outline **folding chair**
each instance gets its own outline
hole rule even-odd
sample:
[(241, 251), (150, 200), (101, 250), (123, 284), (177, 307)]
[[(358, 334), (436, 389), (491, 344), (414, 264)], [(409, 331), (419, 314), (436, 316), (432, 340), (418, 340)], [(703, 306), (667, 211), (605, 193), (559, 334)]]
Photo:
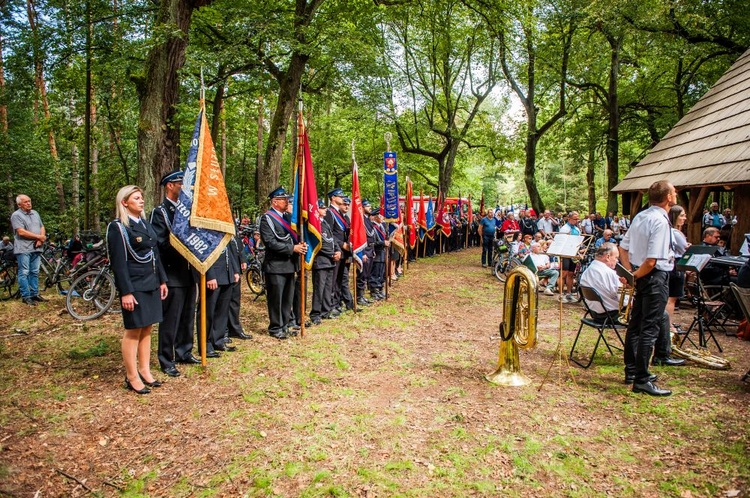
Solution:
[[(614, 332), (620, 343), (624, 348), (624, 341), (619, 331), (627, 329), (627, 326), (618, 322), (607, 314), (602, 320), (596, 319), (594, 313), (590, 308), (587, 301), (597, 302), (605, 309), (601, 296), (594, 288), (581, 286), (580, 291), (583, 297), (583, 301), (586, 312), (581, 319), (581, 323), (569, 355), (570, 360), (585, 369), (589, 368), (592, 362), (601, 341), (603, 341), (609, 352), (614, 355), (612, 348), (622, 351), (622, 348), (617, 346), (611, 346), (604, 335), (605, 331), (610, 330)], [(584, 326), (588, 326), (597, 330), (598, 335), (596, 343), (587, 363), (580, 362), (574, 358), (574, 352)]]
[[(744, 316), (744, 318), (750, 322), (750, 289), (738, 287), (734, 282), (730, 283), (730, 287)], [(750, 370), (747, 371), (742, 378), (742, 381), (746, 381), (750, 380)]]
[(699, 341), (698, 346), (702, 348), (707, 348), (709, 338), (713, 340), (717, 347), (720, 353), (723, 351), (716, 338), (713, 332), (713, 327), (717, 327), (722, 326), (720, 322), (723, 317), (722, 312), (726, 306), (725, 302), (710, 299), (706, 290), (701, 281), (700, 277), (697, 273), (686, 280), (686, 292), (690, 297), (692, 303), (696, 308), (696, 314), (691, 324), (680, 343), (680, 347), (688, 340), (693, 346), (697, 346), (690, 337), (692, 330), (697, 328)]

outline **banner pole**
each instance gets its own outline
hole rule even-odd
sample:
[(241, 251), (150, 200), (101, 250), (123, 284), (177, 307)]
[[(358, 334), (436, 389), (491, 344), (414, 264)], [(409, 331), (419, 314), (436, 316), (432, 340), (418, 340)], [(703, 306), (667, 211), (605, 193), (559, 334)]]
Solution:
[(354, 283), (353, 288), (353, 308), (356, 314), (358, 308), (357, 305), (357, 264), (355, 260), (351, 266), (352, 268), (352, 274), (351, 279)]
[(202, 273), (200, 280), (200, 310), (201, 314), (200, 329), (200, 340), (201, 360), (201, 364), (204, 369), (207, 365), (206, 346), (206, 278), (205, 273)]

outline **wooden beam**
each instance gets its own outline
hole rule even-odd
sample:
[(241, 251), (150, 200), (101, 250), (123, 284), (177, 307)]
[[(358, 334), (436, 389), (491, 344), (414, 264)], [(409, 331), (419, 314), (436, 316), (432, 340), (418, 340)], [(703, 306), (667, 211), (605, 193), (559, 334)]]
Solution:
[(750, 233), (750, 185), (739, 185), (734, 188), (733, 203), (733, 215), (736, 215), (738, 222), (732, 229), (731, 234), (730, 246), (732, 254), (739, 254), (739, 250), (744, 242), (744, 234)]
[(633, 193), (631, 199), (630, 210), (630, 214), (631, 220), (641, 210), (643, 197), (644, 193), (640, 191)]
[(702, 223), (703, 207), (709, 194), (711, 191), (709, 187), (691, 188), (690, 191), (688, 206), (684, 206), (687, 214), (687, 237), (688, 241), (694, 244), (700, 243), (702, 239)]

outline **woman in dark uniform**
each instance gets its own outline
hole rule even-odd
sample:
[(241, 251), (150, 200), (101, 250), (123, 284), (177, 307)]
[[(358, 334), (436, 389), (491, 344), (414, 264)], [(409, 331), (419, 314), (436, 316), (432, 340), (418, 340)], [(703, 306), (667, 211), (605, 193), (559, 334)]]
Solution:
[(162, 321), (162, 308), (161, 301), (167, 297), (166, 274), (160, 261), (157, 245), (157, 237), (153, 229), (143, 216), (144, 202), (142, 190), (138, 186), (130, 185), (120, 189), (116, 198), (116, 206), (117, 218), (110, 223), (107, 229), (107, 241), (111, 267), (115, 276), (115, 283), (121, 297), (122, 312), (125, 329), (121, 347), (126, 372), (125, 387), (141, 394), (150, 393), (149, 387), (158, 387), (162, 384), (154, 379), (150, 370), (151, 329), (153, 324)]

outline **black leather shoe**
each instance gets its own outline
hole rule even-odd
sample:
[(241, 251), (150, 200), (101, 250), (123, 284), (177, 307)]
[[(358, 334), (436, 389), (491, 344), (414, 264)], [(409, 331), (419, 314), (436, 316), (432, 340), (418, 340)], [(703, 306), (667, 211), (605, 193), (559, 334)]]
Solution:
[(280, 332), (278, 333), (270, 333), (269, 335), (274, 338), (281, 340), (288, 339), (289, 336), (285, 333), (284, 332)]
[(150, 388), (157, 388), (162, 386), (161, 382), (157, 380), (155, 380), (151, 382), (146, 381), (144, 377), (139, 373), (139, 376), (144, 385)]
[(322, 322), (323, 321), (319, 318), (314, 318), (316, 319), (312, 319), (310, 323), (312, 324), (310, 325), (320, 325)]
[(38, 302), (46, 302), (49, 300), (39, 295), (35, 295), (37, 296), (32, 296), (31, 299)]
[(176, 359), (176, 363), (187, 364), (201, 364), (201, 360), (200, 359), (195, 357), (194, 355), (190, 354), (190, 355), (184, 358), (177, 360)]
[(358, 299), (357, 301), (357, 305), (361, 307), (366, 307), (370, 305), (370, 302), (363, 299)]
[(225, 344), (215, 346), (215, 351), (221, 351), (232, 352), (237, 350), (238, 349), (234, 346), (229, 345)]
[(32, 298), (23, 298), (22, 301), (24, 303), (31, 306), (37, 306), (37, 301), (36, 301)]
[(632, 391), (635, 393), (644, 393), (648, 394), (652, 396), (668, 396), (672, 394), (672, 391), (660, 388), (655, 385), (651, 382), (648, 382), (643, 384), (634, 383)]
[(162, 368), (162, 372), (171, 377), (179, 377), (181, 374), (177, 368), (173, 366), (171, 366), (166, 368)]
[(248, 334), (247, 334), (243, 331), (242, 331), (238, 333), (234, 333), (230, 334), (230, 337), (235, 338), (236, 338), (243, 340), (248, 340), (252, 339), (252, 335)]
[(125, 388), (133, 391), (140, 395), (147, 394), (151, 392), (149, 388), (144, 386), (144, 388), (140, 389), (135, 389), (131, 384), (127, 378), (126, 376), (125, 378), (125, 382), (124, 380)]
[(656, 366), (682, 366), (686, 363), (684, 359), (680, 359), (668, 357), (664, 358), (659, 358), (653, 357), (652, 364)]
[(302, 328), (299, 325), (295, 324), (288, 326), (288, 330), (293, 331), (298, 331)]
[[(626, 375), (624, 383), (627, 384), (633, 384), (635, 380), (635, 376), (627, 375)], [(656, 382), (657, 378), (658, 378), (656, 374), (651, 374), (649, 377), (649, 382)]]
[(221, 357), (221, 354), (218, 352), (214, 350), (214, 351), (207, 352), (206, 355), (207, 358), (217, 358)]

